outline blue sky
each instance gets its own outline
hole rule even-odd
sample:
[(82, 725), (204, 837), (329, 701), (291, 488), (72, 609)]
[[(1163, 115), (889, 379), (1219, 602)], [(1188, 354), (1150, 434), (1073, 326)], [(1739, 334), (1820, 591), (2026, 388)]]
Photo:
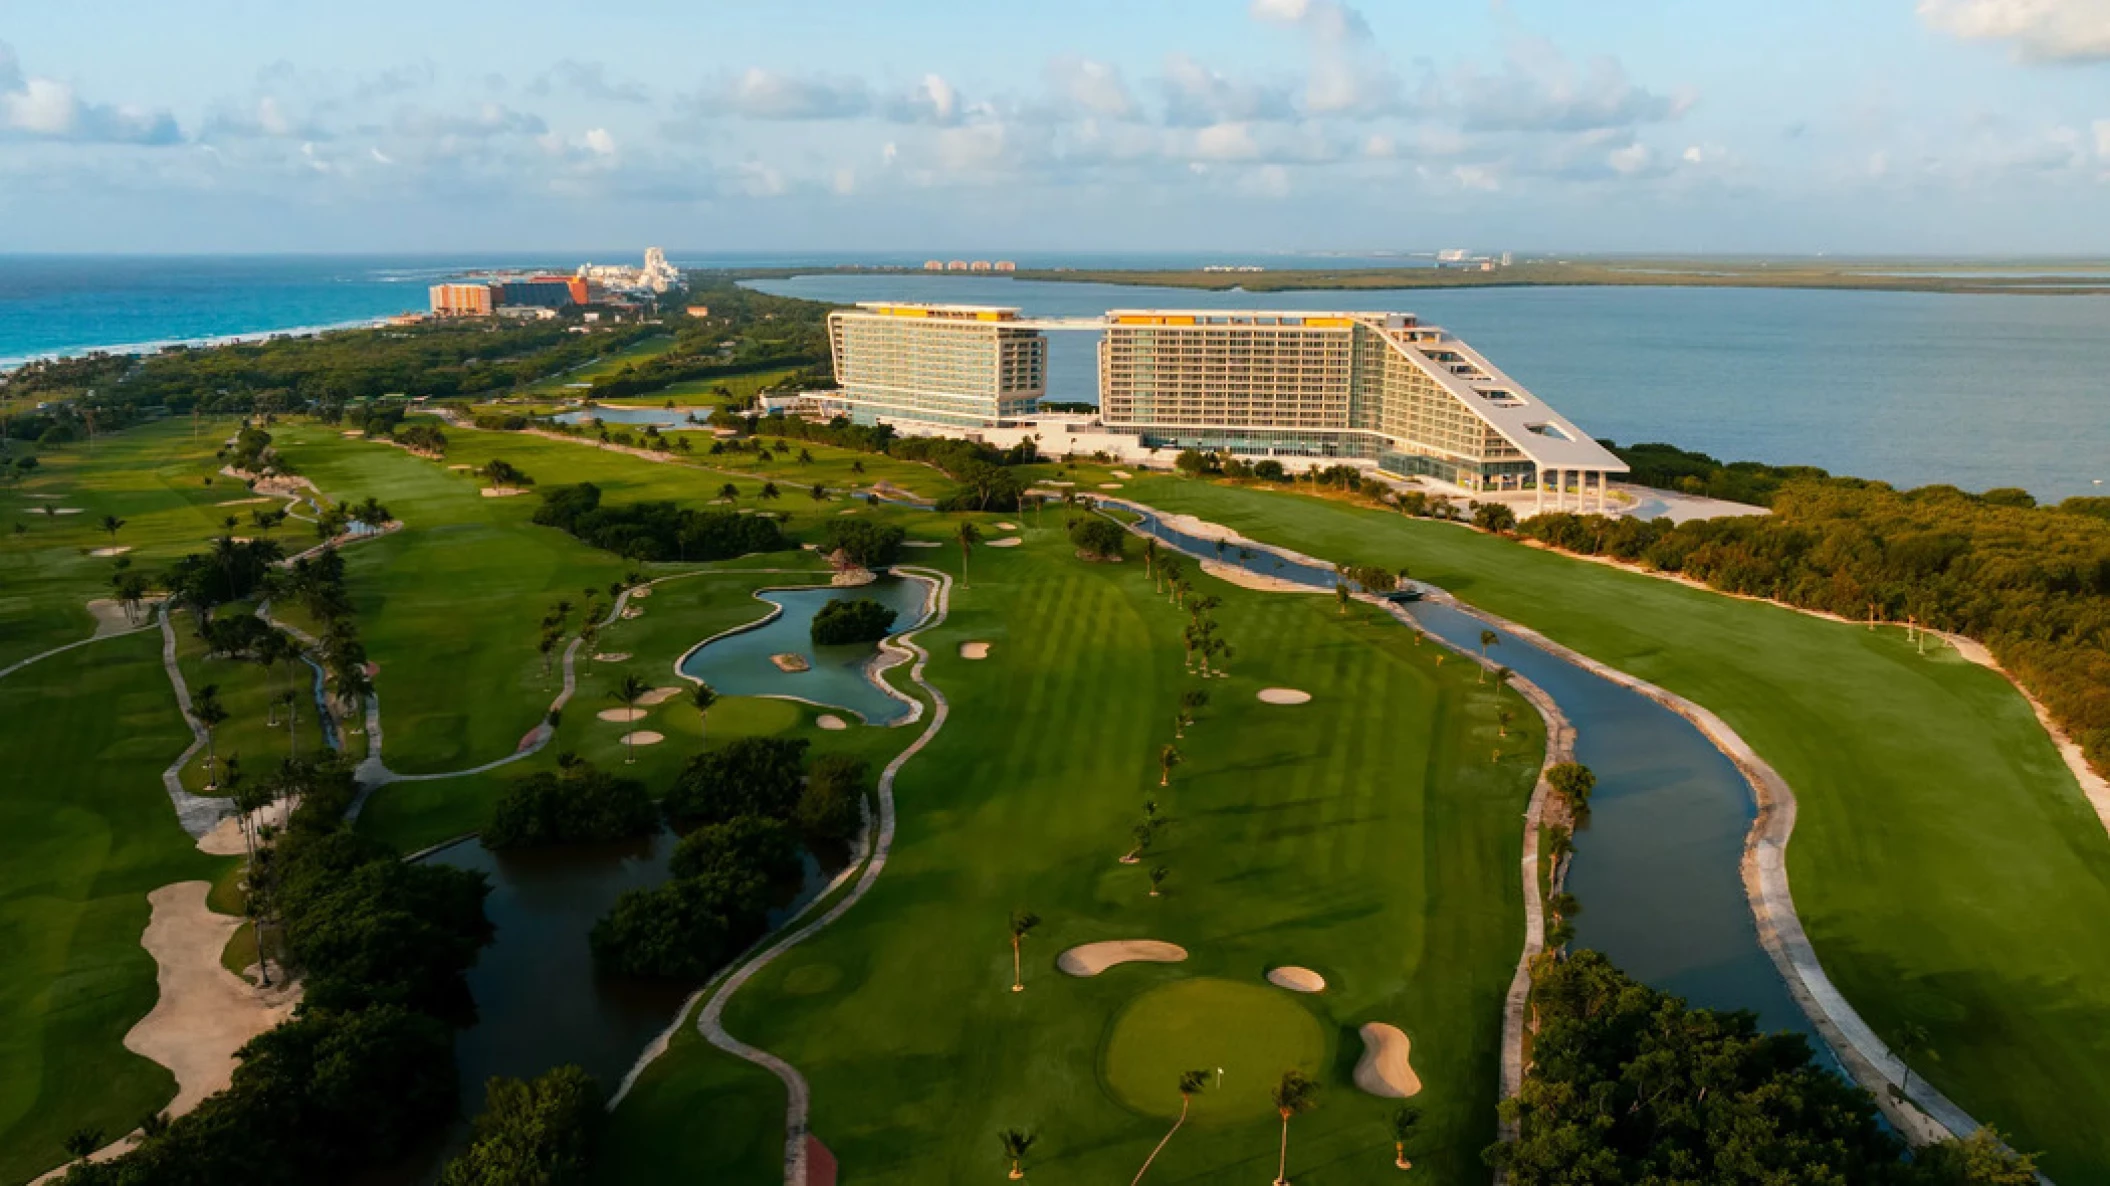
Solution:
[(0, 251), (499, 251), (662, 243), (677, 250), (986, 252), (1426, 249), (1719, 252), (2110, 253), (2110, 0), (1067, 0), (1044, 3), (783, 3), (366, 0), (354, 6), (232, 0), (75, 1), (0, 7)]

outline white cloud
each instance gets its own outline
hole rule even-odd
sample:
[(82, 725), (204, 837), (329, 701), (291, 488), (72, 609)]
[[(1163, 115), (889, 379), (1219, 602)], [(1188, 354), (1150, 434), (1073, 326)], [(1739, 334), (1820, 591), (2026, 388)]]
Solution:
[(2097, 155), (2106, 161), (2110, 161), (2110, 119), (2095, 121), (2092, 126), (2095, 148)]
[(839, 196), (849, 196), (854, 195), (857, 189), (857, 179), (855, 169), (847, 167), (836, 170), (831, 181), (831, 190)]
[(1491, 167), (1480, 165), (1463, 164), (1454, 167), (1450, 172), (1451, 179), (1463, 189), (1493, 192), (1501, 188), (1498, 174)]
[(1059, 94), (1078, 107), (1094, 115), (1126, 119), (1135, 112), (1135, 104), (1117, 68), (1102, 62), (1066, 55), (1051, 62), (1047, 72), (1050, 83)]
[(1250, 173), (1240, 181), (1240, 189), (1249, 194), (1272, 199), (1286, 198), (1291, 193), (1291, 184), (1288, 172), (1282, 165), (1266, 165)]
[(168, 112), (90, 102), (80, 98), (68, 84), (55, 79), (26, 75), (10, 46), (0, 42), (0, 135), (81, 143), (105, 143), (143, 145), (166, 145), (178, 142), (182, 137), (174, 119)]
[(582, 143), (586, 150), (598, 156), (611, 157), (616, 154), (617, 148), (613, 136), (604, 128), (594, 128), (585, 132)]
[(825, 120), (850, 118), (866, 114), (872, 106), (870, 94), (864, 83), (854, 79), (799, 78), (759, 68), (751, 68), (740, 75), (722, 80), (698, 96), (695, 104), (707, 114), (730, 115), (769, 120)]
[(952, 125), (961, 118), (963, 105), (955, 87), (941, 75), (929, 73), (907, 92), (887, 104), (886, 115), (899, 123), (922, 123), (944, 126)]
[(527, 86), (528, 93), (538, 96), (547, 95), (559, 90), (567, 90), (591, 99), (613, 102), (640, 104), (650, 103), (652, 96), (650, 89), (636, 83), (611, 79), (604, 64), (566, 59), (557, 63)]
[(1254, 160), (1262, 154), (1250, 126), (1242, 123), (1213, 125), (1199, 130), (1194, 136), (1193, 155), (1201, 159), (1219, 161)]
[(1512, 41), (1499, 74), (1483, 74), (1469, 67), (1458, 72), (1453, 81), (1463, 127), (1473, 131), (1540, 131), (1573, 132), (1675, 120), (1687, 112), (1696, 100), (1691, 93), (1661, 95), (1630, 82), (1618, 60), (1600, 56), (1578, 70), (1549, 40), (1533, 37)]
[(2010, 41), (2018, 58), (2030, 61), (2061, 62), (2110, 61), (2110, 5), (2100, 0), (1920, 0), (1917, 13), (1930, 26), (1966, 40)]
[(739, 169), (739, 176), (742, 188), (752, 197), (773, 197), (783, 195), (788, 188), (785, 178), (776, 168), (763, 163), (750, 161), (742, 164)]
[(376, 163), (386, 166), (393, 166), (396, 162), (389, 156), (376, 147), (369, 147), (369, 154)]
[(451, 137), (471, 140), (505, 136), (539, 136), (548, 130), (545, 121), (533, 113), (515, 110), (501, 103), (486, 102), (472, 113), (408, 108), (398, 113), (393, 125), (396, 132), (409, 137)]
[(1399, 147), (1394, 138), (1378, 132), (1366, 138), (1362, 148), (1363, 155), (1372, 159), (1393, 159), (1399, 155)]
[(1288, 92), (1282, 88), (1231, 79), (1208, 68), (1186, 54), (1176, 53), (1168, 55), (1160, 84), (1166, 95), (1166, 122), (1176, 125), (1201, 125), (1229, 121), (1294, 119), (1295, 111)]
[(1339, 42), (1368, 39), (1371, 35), (1368, 24), (1359, 12), (1335, 0), (1252, 0), (1249, 11), (1252, 18), (1261, 22), (1299, 27), (1324, 41)]
[(1647, 169), (1651, 161), (1651, 152), (1645, 145), (1634, 143), (1615, 149), (1608, 154), (1607, 161), (1614, 171), (1623, 176), (1632, 176)]

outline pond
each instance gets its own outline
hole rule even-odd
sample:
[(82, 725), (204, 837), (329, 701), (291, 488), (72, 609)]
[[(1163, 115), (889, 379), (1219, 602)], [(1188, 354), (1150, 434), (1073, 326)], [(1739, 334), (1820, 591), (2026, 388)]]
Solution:
[[(1541, 688), (1557, 702), (1576, 730), (1576, 757), (1598, 776), (1589, 823), (1579, 830), (1567, 886), (1584, 907), (1575, 921), (1577, 945), (1601, 951), (1631, 976), (1701, 1007), (1754, 1010), (1763, 1029), (1804, 1032), (1818, 1051), (1825, 1050), (1759, 942), (1739, 871), (1743, 841), (1757, 810), (1749, 787), (1732, 763), (1686, 719), (1641, 695), (1585, 670), (1499, 628), (1491, 656)], [(1334, 571), (1250, 544), (1224, 544), (1169, 528), (1154, 514), (1144, 513), (1139, 526), (1182, 552), (1317, 589), (1332, 590), (1338, 580)], [(1423, 600), (1405, 610), (1427, 632), (1466, 650), (1477, 651), (1484, 621), (1450, 605)]]
[[(764, 590), (756, 595), (780, 610), (765, 622), (726, 633), (706, 641), (684, 656), (678, 666), (682, 674), (708, 682), (721, 695), (763, 696), (796, 700), (843, 710), (873, 725), (890, 725), (909, 719), (915, 703), (880, 685), (875, 672), (879, 651), (874, 643), (816, 647), (809, 634), (814, 615), (828, 602), (872, 599), (896, 611), (894, 632), (908, 631), (926, 617), (929, 585), (922, 581), (884, 575), (867, 586)], [(798, 654), (810, 667), (803, 672), (785, 672), (771, 661), (776, 654)]]
[[(710, 409), (623, 407), (599, 405), (556, 415), (552, 418), (560, 423), (583, 424), (598, 419), (609, 425), (658, 425), (662, 430), (677, 429), (710, 429), (703, 419)], [(689, 419), (691, 413), (698, 413), (694, 424)]]

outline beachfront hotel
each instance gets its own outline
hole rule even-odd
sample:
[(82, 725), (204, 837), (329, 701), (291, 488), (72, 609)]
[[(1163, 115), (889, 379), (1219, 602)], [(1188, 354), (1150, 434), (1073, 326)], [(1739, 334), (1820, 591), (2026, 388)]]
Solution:
[(891, 423), (911, 433), (926, 425), (969, 430), (993, 443), (1057, 429), (1064, 440), (1082, 439), (1075, 426), (1032, 417), (1046, 387), (1046, 331), (1098, 331), (1100, 412), (1093, 445), (1138, 461), (1165, 449), (1357, 464), (1404, 478), (1428, 479), (1472, 493), (1537, 490), (1539, 504), (1604, 509), (1610, 476), (1628, 470), (1617, 457), (1457, 338), (1404, 313), (1192, 310), (1114, 310), (1100, 318), (1028, 319), (1015, 308), (897, 303), (864, 305), (829, 316), (835, 373), (853, 420)]
[(854, 419), (862, 424), (894, 419), (956, 427), (990, 427), (1031, 414), (1046, 391), (1047, 342), (1042, 331), (1022, 321), (1016, 308), (868, 302), (828, 316), (835, 376)]

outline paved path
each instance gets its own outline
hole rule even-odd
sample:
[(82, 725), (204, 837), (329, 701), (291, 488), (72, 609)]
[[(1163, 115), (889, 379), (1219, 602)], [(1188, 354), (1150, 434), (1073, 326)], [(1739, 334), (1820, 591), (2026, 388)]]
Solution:
[(802, 1074), (786, 1060), (734, 1037), (723, 1028), (723, 1013), (732, 996), (773, 960), (833, 923), (865, 896), (885, 868), (895, 833), (896, 817), (892, 789), (897, 773), (940, 732), (949, 714), (949, 705), (942, 692), (922, 678), (929, 655), (913, 638), (942, 624), (947, 616), (952, 581), (941, 571), (896, 565), (893, 571), (930, 580), (935, 584), (935, 609), (922, 625), (889, 641), (914, 657), (909, 678), (931, 696), (934, 710), (922, 733), (883, 769), (877, 784), (878, 818), (871, 854), (855, 884), (826, 912), (761, 951), (721, 980), (705, 1002), (696, 1022), (699, 1032), (716, 1047), (773, 1072), (787, 1090), (785, 1161), (785, 1186), (808, 1186), (810, 1091)]
[(46, 658), (92, 643), (112, 638), (122, 637), (154, 628), (152, 620), (146, 623), (126, 630), (109, 633), (97, 634), (32, 655), (0, 670), (0, 680)]
[(163, 773), (163, 783), (181, 825), (194, 838), (201, 838), (235, 809), (231, 798), (196, 796), (185, 790), (181, 782), (181, 771), (196, 753), (208, 744), (206, 731), (193, 712), (190, 694), (177, 662), (177, 636), (165, 603), (158, 617), (163, 639), (163, 664), (181, 712), (193, 735), (192, 741)]

